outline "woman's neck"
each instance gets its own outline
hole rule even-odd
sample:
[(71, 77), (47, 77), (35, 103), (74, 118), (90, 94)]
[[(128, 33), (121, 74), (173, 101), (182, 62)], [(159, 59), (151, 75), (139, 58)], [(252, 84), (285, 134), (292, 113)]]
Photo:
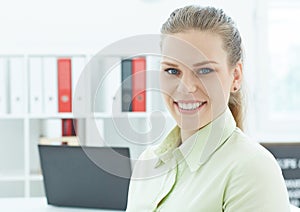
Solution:
[(180, 132), (181, 134), (181, 143), (183, 143), (190, 137), (199, 130), (182, 130), (182, 128)]

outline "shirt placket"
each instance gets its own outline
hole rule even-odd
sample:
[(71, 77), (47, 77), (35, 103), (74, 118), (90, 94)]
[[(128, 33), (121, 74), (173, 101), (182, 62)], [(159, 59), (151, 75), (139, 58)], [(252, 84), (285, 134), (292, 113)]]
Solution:
[[(164, 185), (161, 191), (157, 196), (154, 207), (155, 207), (153, 211), (157, 212), (160, 211), (161, 211), (161, 206), (164, 204), (160, 204), (162, 200), (163, 201), (172, 191), (172, 190), (176, 183), (176, 181), (178, 169), (177, 165), (176, 165), (169, 171), (166, 178), (165, 179)], [(176, 161), (173, 159), (172, 159), (172, 160)]]
[[(186, 165), (185, 161), (181, 152), (176, 150), (173, 152), (174, 156), (173, 161), (177, 162), (176, 163), (176, 168), (174, 168), (173, 174), (171, 178), (169, 178), (169, 184), (168, 189), (164, 189), (165, 191), (163, 196), (160, 196), (160, 200), (159, 200), (156, 205), (159, 204), (160, 201), (163, 201), (163, 203), (158, 206), (155, 211), (157, 212), (162, 211), (165, 207), (164, 201), (165, 203), (169, 197), (170, 194), (173, 193), (176, 188), (175, 188), (178, 184), (178, 180), (180, 179), (183, 174), (186, 167)], [(172, 182), (171, 180), (172, 178)], [(166, 181), (167, 183), (167, 180)]]

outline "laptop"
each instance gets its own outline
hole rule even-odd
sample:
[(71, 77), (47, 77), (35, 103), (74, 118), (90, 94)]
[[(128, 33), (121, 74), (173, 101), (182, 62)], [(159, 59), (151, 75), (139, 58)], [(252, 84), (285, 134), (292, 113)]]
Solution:
[(260, 144), (265, 147), (267, 150), (271, 152), (276, 159), (282, 171), (283, 176), (288, 190), (290, 203), (298, 207), (300, 207), (300, 196), (298, 195), (294, 195), (296, 191), (299, 191), (300, 168), (300, 143), (298, 142), (266, 142)]
[(38, 147), (44, 181), (45, 192), (48, 204), (61, 206), (95, 208), (117, 210), (125, 210), (127, 205), (127, 198), (129, 183), (132, 171), (130, 159), (129, 148), (125, 147), (90, 147), (59, 145), (43, 145), (39, 144)]

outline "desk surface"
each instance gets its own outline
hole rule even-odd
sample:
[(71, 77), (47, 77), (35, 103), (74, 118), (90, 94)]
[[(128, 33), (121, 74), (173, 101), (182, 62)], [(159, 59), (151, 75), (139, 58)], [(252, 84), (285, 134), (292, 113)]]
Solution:
[(61, 207), (48, 205), (47, 202), (46, 198), (40, 197), (42, 198), (0, 198), (0, 211), (21, 212), (19, 211), (26, 212), (92, 212), (96, 211), (101, 212), (119, 212), (121, 211), (111, 210), (91, 209), (83, 208), (79, 208)]
[[(120, 212), (122, 211), (110, 210), (93, 209), (81, 208), (76, 208), (62, 207), (52, 206), (47, 204), (46, 198), (0, 198), (0, 211), (21, 212), (19, 211), (26, 212), (96, 212), (94, 211), (103, 212)], [(291, 212), (300, 212), (300, 209), (295, 207), (291, 205)]]

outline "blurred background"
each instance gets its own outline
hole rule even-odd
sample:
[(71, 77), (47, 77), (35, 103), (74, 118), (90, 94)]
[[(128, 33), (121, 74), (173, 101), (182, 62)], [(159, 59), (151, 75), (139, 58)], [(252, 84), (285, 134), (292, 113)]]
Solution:
[(236, 22), (242, 35), (245, 49), (245, 70), (246, 88), (250, 105), (248, 109), (250, 113), (247, 126), (253, 135), (261, 139), (297, 140), (299, 128), (296, 123), (299, 119), (300, 101), (298, 94), (299, 75), (297, 70), (300, 65), (298, 58), (300, 38), (298, 29), (299, 15), (299, 1), (295, 0), (284, 1), (280, 0), (252, 0), (244, 2), (233, 0), (224, 1), (220, 0), (201, 1), (159, 0), (99, 1), (95, 0), (77, 1), (64, 0), (42, 1), (33, 0), (21, 1), (16, 0), (6, 1), (2, 0), (0, 10), (0, 24), (1, 28), (0, 39), (0, 54), (95, 54), (106, 46), (121, 39), (131, 36), (145, 34), (155, 34), (159, 33), (161, 25), (175, 8), (190, 4), (210, 5), (223, 8)]
[[(245, 50), (245, 66), (244, 71), (247, 106), (246, 133), (258, 142), (298, 142), (300, 137), (300, 100), (299, 96), (300, 86), (300, 12), (300, 1), (294, 0), (250, 0), (246, 1), (230, 0), (187, 0), (183, 1), (177, 0), (83, 0), (72, 1), (68, 0), (0, 0), (0, 57), (6, 60), (17, 57), (28, 61), (31, 56), (38, 57), (82, 57), (86, 63), (91, 57), (112, 43), (131, 36), (147, 34), (159, 34), (160, 27), (174, 9), (190, 4), (208, 5), (221, 8), (234, 19), (241, 33)], [(0, 114), (0, 197), (44, 196), (42, 177), (38, 171), (39, 163), (38, 155), (35, 147), (41, 136), (47, 134), (41, 126), (47, 125), (50, 120), (73, 119), (72, 113), (62, 114), (41, 114), (32, 116), (28, 105), (30, 101), (25, 99), (25, 110), (20, 114), (16, 114), (8, 108)], [(100, 114), (98, 126), (102, 126), (106, 138), (113, 139), (113, 124), (106, 115)], [(132, 124), (140, 127), (142, 118), (147, 119), (147, 114), (132, 115), (133, 120)], [(90, 129), (89, 122), (86, 118), (82, 123), (85, 137), (91, 136), (84, 131)], [(0, 84), (7, 84), (6, 80), (0, 72)], [(24, 83), (25, 90), (29, 89), (30, 83)], [(167, 129), (171, 128), (173, 122), (169, 122)], [(133, 154), (139, 155), (143, 148)], [(25, 74), (23, 80), (31, 78)], [(29, 98), (30, 92), (26, 92), (25, 96)]]

